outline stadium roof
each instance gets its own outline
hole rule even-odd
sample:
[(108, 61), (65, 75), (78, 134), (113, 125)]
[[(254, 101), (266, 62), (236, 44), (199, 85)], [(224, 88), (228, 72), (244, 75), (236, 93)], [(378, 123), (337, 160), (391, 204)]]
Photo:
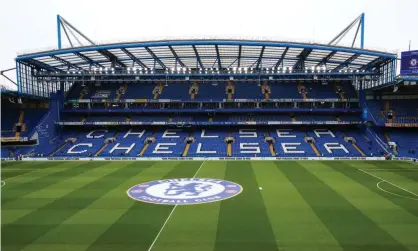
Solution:
[(183, 67), (192, 69), (213, 68), (223, 69), (236, 67), (249, 68), (289, 68), (297, 70), (309, 69), (313, 67), (326, 66), (327, 70), (336, 71), (346, 68), (354, 70), (363, 70), (375, 68), (396, 59), (396, 54), (355, 48), (320, 44), (300, 43), (280, 41), (234, 40), (209, 39), (207, 40), (172, 40), (137, 42), (97, 45), (39, 52), (30, 54), (20, 55), (15, 60), (19, 62), (30, 65), (38, 69), (61, 72), (70, 70), (81, 71), (87, 71), (93, 67), (114, 68), (137, 68), (160, 69)]

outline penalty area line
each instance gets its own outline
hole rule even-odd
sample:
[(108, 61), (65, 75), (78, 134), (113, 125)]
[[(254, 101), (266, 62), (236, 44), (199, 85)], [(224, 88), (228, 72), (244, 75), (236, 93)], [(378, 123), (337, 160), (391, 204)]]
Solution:
[(384, 179), (370, 173), (361, 169), (357, 169), (361, 171), (362, 171), (362, 172), (367, 174), (380, 180), (398, 188), (402, 190), (415, 196), (418, 197), (418, 195), (413, 192), (410, 191), (395, 184)]
[[(148, 250), (149, 251), (152, 249), (159, 237), (169, 220), (172, 215), (177, 207), (178, 205), (177, 203), (173, 208), (165, 221), (162, 226), (155, 238), (150, 246)], [(193, 177), (194, 178), (196, 177), (199, 171), (203, 166), (205, 162), (204, 160), (196, 172)]]
[(405, 198), (413, 200), (418, 200), (418, 196), (417, 198), (414, 198), (406, 196), (401, 195), (391, 192), (388, 191), (380, 187), (380, 184), (386, 182), (384, 181), (379, 181), (376, 185), (380, 190), (393, 195), (403, 198)]

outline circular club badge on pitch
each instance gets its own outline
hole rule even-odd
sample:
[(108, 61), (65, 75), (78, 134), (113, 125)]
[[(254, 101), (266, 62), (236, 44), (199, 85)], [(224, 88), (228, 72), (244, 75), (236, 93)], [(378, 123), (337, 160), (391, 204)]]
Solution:
[(243, 188), (239, 184), (224, 180), (204, 178), (182, 178), (178, 179), (172, 179), (151, 181), (133, 186), (127, 192), (128, 196), (135, 200), (150, 203), (172, 205), (183, 205), (207, 203), (228, 199), (237, 195), (242, 192)]

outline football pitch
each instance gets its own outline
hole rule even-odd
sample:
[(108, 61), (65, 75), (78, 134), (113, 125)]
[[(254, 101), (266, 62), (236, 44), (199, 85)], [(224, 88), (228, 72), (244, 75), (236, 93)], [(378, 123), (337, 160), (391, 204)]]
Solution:
[[(1, 193), (2, 251), (128, 251), (157, 250), (194, 251), (215, 251), (326, 250), (418, 250), (418, 166), (411, 163), (392, 161), (157, 161), (123, 161), (21, 162), (2, 163)], [(127, 190), (136, 185), (152, 181), (191, 177), (217, 179), (234, 182), (242, 186), (242, 192), (231, 198), (209, 203), (190, 205), (163, 205), (141, 202), (128, 197)]]

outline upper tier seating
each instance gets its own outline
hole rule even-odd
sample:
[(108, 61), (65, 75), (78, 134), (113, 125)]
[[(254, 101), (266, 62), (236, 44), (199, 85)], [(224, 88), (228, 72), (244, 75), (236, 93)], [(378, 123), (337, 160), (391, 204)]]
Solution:
[[(307, 122), (324, 121), (350, 121), (360, 121), (360, 115), (350, 114), (336, 115), (328, 114), (330, 115), (314, 114), (296, 114), (293, 119), (291, 114), (268, 114), (238, 114), (234, 115), (224, 114), (218, 114), (212, 117), (212, 122), (240, 122), (257, 121), (261, 122), (268, 121), (303, 121)], [(162, 114), (158, 115), (128, 115), (116, 114), (114, 115), (91, 115), (87, 116), (77, 115), (66, 115), (61, 118), (61, 121), (66, 122), (125, 122), (129, 121), (136, 122), (193, 122), (191, 121), (200, 122), (209, 122), (209, 116), (207, 115), (196, 114), (190, 115), (166, 115)]]
[[(418, 100), (368, 100), (367, 103), (369, 108), (377, 122), (382, 124), (385, 123), (418, 123)], [(388, 114), (392, 111), (392, 120), (388, 119)]]
[[(335, 89), (335, 83), (330, 83), (323, 85), (319, 82), (302, 82), (298, 83), (297, 82), (264, 82), (270, 89), (269, 99), (300, 99), (304, 97), (299, 92), (299, 86), (305, 86), (306, 98), (323, 99), (332, 99), (341, 98)], [(126, 84), (127, 91), (118, 98), (124, 99), (154, 99), (153, 90), (158, 83), (164, 87), (160, 95), (158, 95), (158, 99), (192, 100), (190, 93), (190, 87), (196, 82), (170, 82), (166, 83), (146, 82), (147, 83)], [(94, 98), (101, 99), (113, 99), (117, 97), (118, 90), (123, 85), (119, 83), (104, 83), (97, 85), (91, 83), (84, 86), (78, 83), (71, 88), (67, 94), (67, 99), (77, 99), (81, 98), (86, 99)], [(226, 91), (227, 82), (223, 81), (217, 82), (209, 82), (205, 83), (197, 82), (198, 89), (197, 94), (193, 96), (193, 100), (200, 101), (219, 101), (228, 98)], [(264, 99), (266, 98), (257, 82), (233, 81), (230, 82), (234, 87), (233, 99)], [(353, 86), (347, 82), (337, 83), (342, 89), (344, 94), (344, 98), (356, 98), (357, 94)]]

